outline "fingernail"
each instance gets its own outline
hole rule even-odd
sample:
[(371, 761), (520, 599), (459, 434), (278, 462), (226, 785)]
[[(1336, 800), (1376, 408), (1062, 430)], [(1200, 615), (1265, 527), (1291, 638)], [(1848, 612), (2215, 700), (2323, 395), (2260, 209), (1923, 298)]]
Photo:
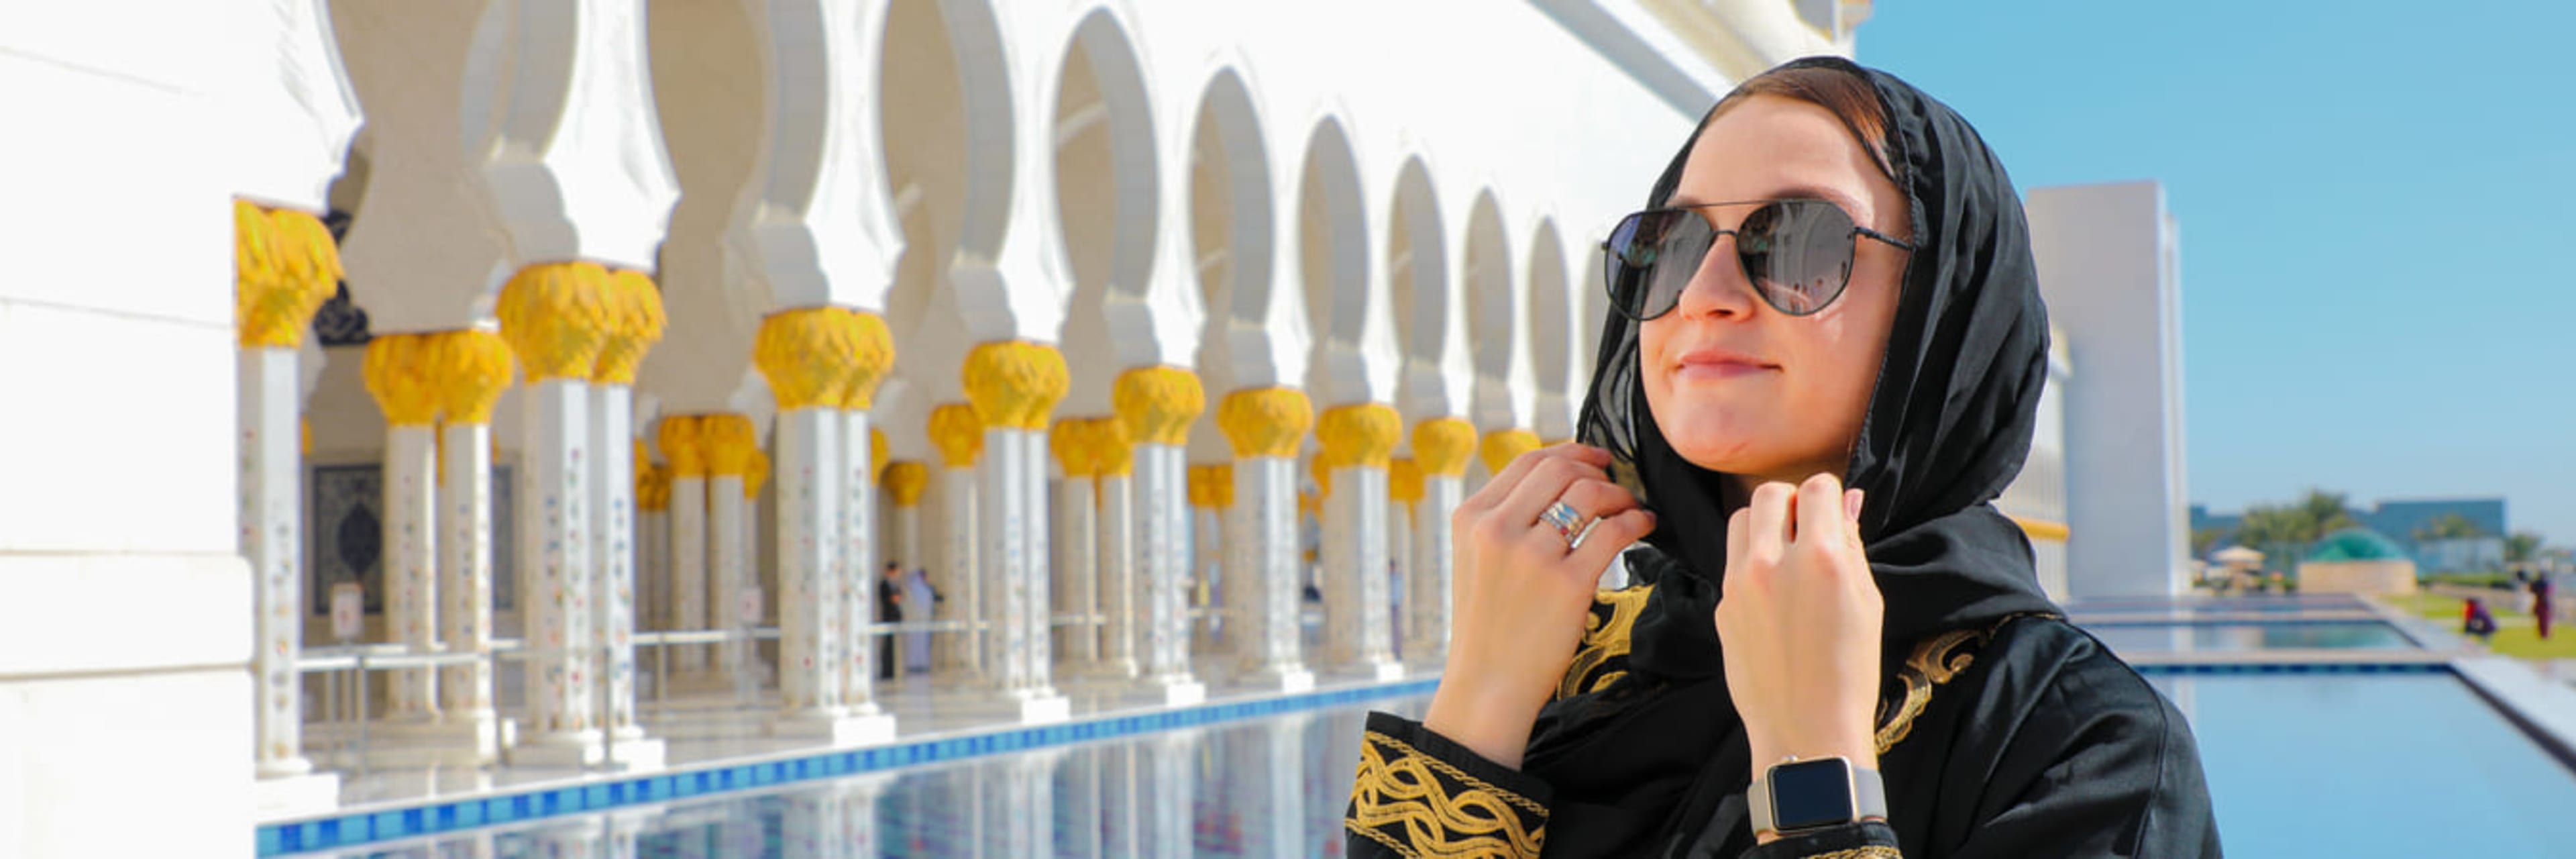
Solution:
[(1864, 500), (1863, 490), (1858, 489), (1849, 489), (1844, 494), (1844, 503), (1847, 519), (1855, 525), (1859, 522)]

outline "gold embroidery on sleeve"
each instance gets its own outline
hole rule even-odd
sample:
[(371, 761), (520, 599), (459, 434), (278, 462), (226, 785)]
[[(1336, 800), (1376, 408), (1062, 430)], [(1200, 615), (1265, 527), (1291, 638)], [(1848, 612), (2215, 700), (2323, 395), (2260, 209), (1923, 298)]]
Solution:
[(1370, 837), (1405, 857), (1537, 856), (1543, 843), (1547, 810), (1528, 798), (1485, 782), (1387, 735), (1374, 731), (1366, 733), (1346, 829)]
[(1919, 643), (1896, 674), (1904, 687), (1900, 699), (1881, 702), (1879, 727), (1875, 739), (1877, 752), (1883, 755), (1908, 736), (1914, 721), (1929, 704), (1934, 689), (1949, 682), (1970, 667), (1979, 652), (2004, 626), (2024, 617), (2048, 615), (2016, 614), (2005, 618), (1984, 629), (1954, 630), (1936, 635)]
[(1556, 692), (1556, 698), (1561, 699), (1605, 689), (1626, 676), (1624, 657), (1630, 653), (1633, 630), (1655, 586), (1642, 585), (1614, 591), (1597, 591), (1586, 622), (1586, 628), (1575, 655)]
[(1903, 859), (1901, 852), (1895, 848), (1876, 845), (1872, 845), (1810, 856), (1806, 859)]

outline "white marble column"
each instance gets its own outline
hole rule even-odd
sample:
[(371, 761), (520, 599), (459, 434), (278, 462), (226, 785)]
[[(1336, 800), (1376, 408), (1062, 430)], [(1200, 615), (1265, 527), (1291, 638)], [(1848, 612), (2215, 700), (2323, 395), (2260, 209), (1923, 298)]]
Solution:
[(1215, 505), (1208, 483), (1211, 477), (1209, 467), (1193, 465), (1188, 468), (1189, 513), (1192, 526), (1190, 578), (1194, 586), (1204, 582), (1209, 591), (1203, 607), (1210, 610), (1212, 616), (1193, 626), (1193, 652), (1222, 652), (1225, 644), (1218, 635), (1224, 624), (1221, 602), (1227, 598), (1221, 573), (1222, 545), (1222, 513)]
[(1296, 538), (1298, 512), (1295, 461), (1284, 457), (1255, 457), (1236, 460), (1235, 471), (1239, 532), (1229, 547), (1242, 570), (1251, 622), (1246, 631), (1253, 644), (1246, 654), (1246, 670), (1257, 683), (1299, 692), (1313, 687), (1314, 677), (1304, 666), (1299, 616), (1301, 591), (1300, 556)]
[(305, 584), (301, 561), (302, 469), (300, 445), (298, 350), (293, 345), (269, 346), (246, 345), (239, 350), (240, 494), (240, 550), (254, 572), (255, 648), (251, 658), (255, 693), (256, 768), (260, 780), (311, 780), (325, 783), (302, 785), (301, 793), (337, 801), (337, 775), (316, 776), (301, 750), (302, 680), (296, 664), (304, 621), (302, 590)]
[(1054, 635), (1056, 655), (1066, 666), (1086, 670), (1099, 661), (1102, 626), (1089, 623), (1091, 617), (1104, 614), (1098, 586), (1098, 509), (1095, 475), (1097, 457), (1088, 449), (1090, 430), (1086, 419), (1060, 420), (1049, 440), (1065, 476), (1057, 483), (1054, 511), (1053, 610), (1058, 615), (1076, 619), (1074, 624), (1057, 628)]
[(936, 483), (937, 537), (928, 574), (934, 589), (946, 598), (937, 619), (965, 621), (967, 630), (936, 634), (933, 647), (936, 666), (978, 683), (988, 676), (984, 644), (979, 528), (978, 463), (983, 454), (985, 432), (971, 405), (949, 402), (933, 408), (926, 428), (942, 459)]
[[(390, 333), (376, 336), (368, 345), (363, 375), (387, 422), (387, 437), (382, 472), (383, 607), (388, 641), (402, 645), (407, 653), (424, 654), (438, 651), (437, 444), (438, 380), (431, 351), (432, 334)], [(387, 721), (409, 725), (433, 724), (438, 710), (436, 669), (415, 668), (390, 671)]]
[(838, 484), (842, 475), (839, 409), (812, 404), (783, 410), (777, 418), (778, 577), (781, 634), (779, 680), (782, 708), (770, 725), (773, 733), (794, 733), (806, 724), (830, 725), (842, 719), (842, 664), (847, 658), (844, 629), (846, 564), (839, 535), (841, 495)]
[[(843, 704), (851, 720), (841, 739), (856, 743), (884, 742), (896, 736), (895, 716), (884, 712), (874, 699), (880, 648), (887, 645), (872, 629), (872, 625), (889, 620), (878, 615), (877, 589), (882, 576), (877, 543), (877, 469), (866, 400), (857, 400), (853, 407), (840, 411), (840, 492), (838, 535), (840, 540), (841, 658), (840, 663)], [(882, 377), (882, 366), (874, 374)]]
[(1043, 461), (1046, 440), (1043, 432), (1011, 427), (993, 427), (987, 429), (981, 475), (979, 519), (993, 526), (981, 529), (982, 583), (996, 599), (987, 615), (996, 626), (993, 641), (995, 677), (1007, 698), (1019, 703), (1024, 721), (1058, 721), (1069, 715), (1069, 702), (1052, 686), (1048, 572), (1039, 566), (1048, 556)]
[(1409, 595), (1407, 659), (1422, 667), (1437, 667), (1445, 657), (1451, 616), (1451, 583), (1455, 559), (1450, 516), (1464, 497), (1463, 476), (1426, 474), (1423, 501), (1415, 505), (1413, 535), (1416, 556)]
[(1017, 704), (1024, 723), (1059, 721), (1069, 717), (1071, 703), (1052, 685), (1050, 633), (1049, 526), (1051, 519), (1047, 494), (1048, 418), (1067, 385), (1067, 369), (1060, 353), (1050, 345), (1021, 341), (999, 341), (980, 344), (968, 354), (963, 376), (973, 410), (984, 426), (980, 523), (982, 580), (995, 599), (996, 678), (1005, 697)]
[(1334, 490), (1325, 498), (1322, 573), (1325, 598), (1327, 663), (1336, 671), (1347, 671), (1383, 682), (1402, 678), (1404, 668), (1393, 659), (1391, 632), (1393, 600), (1388, 590), (1385, 471), (1373, 467), (1347, 466), (1334, 469)]
[(1397, 656), (1400, 661), (1411, 659), (1412, 612), (1419, 606), (1412, 590), (1418, 585), (1414, 571), (1417, 567), (1413, 534), (1413, 519), (1422, 485), (1418, 471), (1412, 476), (1410, 492), (1402, 487), (1406, 479), (1400, 472), (1410, 461), (1401, 461), (1389, 478), (1390, 484), (1397, 487), (1390, 491), (1385, 520), (1387, 539), (1386, 556), (1392, 568), (1389, 591), (1395, 603), (1389, 619), (1397, 625)]
[(1478, 443), (1473, 424), (1456, 417), (1426, 419), (1416, 425), (1411, 442), (1423, 481), (1422, 500), (1414, 504), (1412, 538), (1415, 559), (1408, 580), (1405, 659), (1418, 669), (1437, 669), (1444, 664), (1449, 634), (1454, 551), (1450, 517), (1465, 495), (1464, 476)]
[(1137, 564), (1134, 489), (1133, 474), (1104, 474), (1099, 481), (1098, 574), (1106, 623), (1103, 629), (1102, 673), (1110, 677), (1131, 678), (1143, 676), (1146, 610), (1143, 586)]
[(499, 753), (498, 740), (492, 729), (497, 716), (494, 700), (494, 666), (490, 660), (495, 548), (492, 543), (492, 493), (491, 426), (480, 421), (472, 423), (448, 423), (444, 428), (441, 498), (442, 620), (444, 643), (448, 652), (479, 654), (486, 659), (442, 669), (440, 688), (443, 718), (469, 735), (481, 761)]
[(527, 719), (510, 756), (515, 764), (586, 765), (597, 761), (602, 746), (594, 711), (592, 638), (590, 508), (587, 418), (588, 386), (579, 377), (535, 380), (523, 389), (524, 434), (520, 467), (519, 607), (525, 619)]
[(1252, 645), (1239, 655), (1252, 682), (1291, 691), (1311, 689), (1315, 680), (1304, 664), (1299, 616), (1302, 578), (1298, 537), (1299, 516), (1296, 455), (1314, 416), (1303, 391), (1277, 387), (1240, 390), (1228, 395), (1219, 410), (1218, 419), (1237, 455), (1234, 469), (1237, 528), (1228, 538), (1228, 550), (1248, 597)]
[(593, 517), (593, 597), (592, 662), (602, 698), (599, 719), (603, 730), (615, 731), (613, 754), (632, 763), (659, 768), (661, 756), (660, 742), (647, 743), (636, 717), (635, 652), (633, 642), (636, 619), (635, 526), (632, 387), (611, 378), (602, 378), (591, 387), (591, 446), (594, 467), (591, 506)]
[[(709, 602), (707, 628), (739, 632), (749, 629), (741, 620), (741, 605), (749, 584), (744, 532), (747, 525), (743, 492), (745, 478), (741, 475), (717, 473), (708, 482)], [(731, 679), (746, 669), (743, 662), (750, 651), (738, 640), (730, 639), (713, 647), (712, 671)]]
[(1176, 444), (1143, 443), (1135, 446), (1137, 494), (1138, 574), (1146, 589), (1145, 673), (1163, 688), (1168, 705), (1189, 705), (1204, 700), (1206, 687), (1193, 677), (1189, 654), (1188, 582), (1189, 567), (1184, 536), (1189, 528), (1186, 477), (1186, 452)]
[(971, 678), (984, 678), (987, 673), (984, 646), (979, 529), (979, 509), (977, 467), (970, 465), (942, 467), (938, 486), (941, 540), (938, 563), (931, 568), (934, 589), (946, 596), (944, 620), (965, 620), (969, 629), (938, 635), (934, 648), (939, 667), (955, 670)]
[[(638, 531), (637, 566), (638, 594), (637, 623), (639, 628), (659, 631), (671, 629), (673, 587), (670, 578), (670, 479), (667, 468), (644, 459), (639, 445), (638, 468), (643, 475), (637, 482)], [(654, 648), (657, 669), (671, 655), (667, 647)]]
[[(708, 533), (709, 581), (708, 628), (745, 634), (751, 627), (743, 621), (742, 607), (756, 585), (750, 565), (746, 489), (758, 444), (750, 417), (739, 413), (720, 413), (703, 416), (699, 427), (708, 462)], [(753, 679), (748, 661), (753, 651), (739, 635), (716, 646), (713, 671), (738, 685)]]
[[(665, 628), (680, 631), (695, 631), (713, 628), (708, 605), (709, 592), (707, 583), (708, 481), (703, 472), (678, 472), (676, 458), (670, 491), (668, 564), (670, 585), (670, 613)], [(698, 645), (683, 645), (666, 648), (679, 672), (695, 674), (707, 670), (709, 649)]]
[(1194, 372), (1178, 367), (1152, 366), (1129, 369), (1119, 376), (1113, 394), (1133, 460), (1134, 586), (1143, 614), (1139, 656), (1145, 677), (1160, 688), (1168, 705), (1190, 705), (1205, 699), (1205, 686), (1194, 677), (1190, 657), (1189, 585), (1191, 577), (1188, 471), (1184, 448), (1190, 425), (1206, 410), (1204, 393)]

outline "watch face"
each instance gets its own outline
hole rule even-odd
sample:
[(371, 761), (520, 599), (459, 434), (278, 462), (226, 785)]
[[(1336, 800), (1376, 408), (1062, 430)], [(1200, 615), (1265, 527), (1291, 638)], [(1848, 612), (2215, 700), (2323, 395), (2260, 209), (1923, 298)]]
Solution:
[(1783, 764), (1770, 769), (1771, 800), (1774, 810), (1773, 820), (1777, 829), (1784, 832), (1847, 823), (1855, 819), (1852, 778), (1848, 762), (1837, 757)]

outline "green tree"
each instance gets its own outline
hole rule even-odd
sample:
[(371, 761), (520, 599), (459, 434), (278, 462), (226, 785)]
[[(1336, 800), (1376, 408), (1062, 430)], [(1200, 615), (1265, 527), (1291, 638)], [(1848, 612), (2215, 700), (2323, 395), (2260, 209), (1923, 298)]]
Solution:
[(2295, 507), (2308, 530), (2306, 541), (2312, 542), (2336, 531), (2359, 526), (2358, 518), (2353, 515), (2346, 493), (2311, 488)]
[(2215, 527), (2205, 527), (2192, 530), (2191, 544), (2194, 557), (2205, 558), (2218, 548), (2218, 544), (2227, 534), (2226, 529)]
[(2455, 512), (2443, 514), (2415, 530), (2414, 537), (2420, 542), (2475, 538), (2483, 535), (2482, 529), (2461, 514)]
[(2543, 541), (2542, 535), (2529, 531), (2520, 531), (2507, 536), (2504, 541), (2504, 560), (2508, 563), (2526, 563), (2536, 559)]

